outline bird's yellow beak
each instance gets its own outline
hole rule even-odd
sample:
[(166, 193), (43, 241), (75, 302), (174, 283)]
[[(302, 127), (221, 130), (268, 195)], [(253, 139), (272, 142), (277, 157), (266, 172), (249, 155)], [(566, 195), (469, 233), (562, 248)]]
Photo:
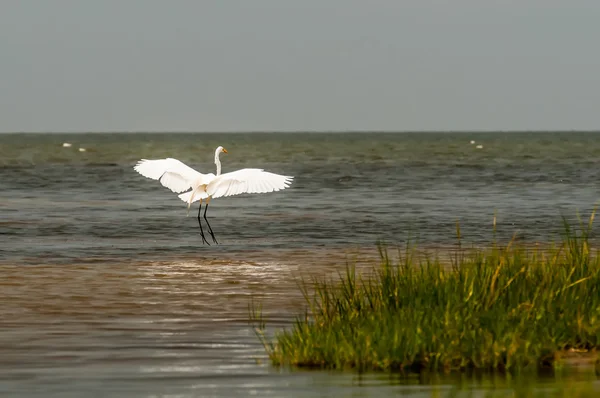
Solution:
[(223, 147), (223, 152), (226, 153), (228, 153), (228, 151), (224, 148)]

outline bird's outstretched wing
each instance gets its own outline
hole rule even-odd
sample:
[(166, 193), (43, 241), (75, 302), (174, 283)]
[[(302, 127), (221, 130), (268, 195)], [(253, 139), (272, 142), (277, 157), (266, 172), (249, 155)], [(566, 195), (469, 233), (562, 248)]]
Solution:
[(151, 160), (143, 159), (134, 166), (134, 170), (144, 176), (155, 180), (159, 180), (162, 185), (168, 188), (172, 191), (178, 193), (185, 191), (191, 188), (196, 184), (207, 183), (215, 175), (211, 174), (203, 174), (193, 169), (177, 159), (171, 158)]
[(214, 178), (207, 186), (206, 191), (212, 198), (216, 198), (246, 193), (264, 193), (281, 190), (289, 187), (294, 177), (290, 176), (285, 176), (263, 171), (262, 169), (243, 169), (232, 172), (223, 174)]

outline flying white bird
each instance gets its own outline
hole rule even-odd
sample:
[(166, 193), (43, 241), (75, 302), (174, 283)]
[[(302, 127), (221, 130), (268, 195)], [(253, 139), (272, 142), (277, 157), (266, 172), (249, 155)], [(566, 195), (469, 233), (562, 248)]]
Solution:
[(198, 221), (203, 242), (210, 245), (206, 239), (202, 229), (201, 216), (202, 200), (206, 202), (204, 217), (214, 243), (218, 244), (211, 227), (206, 217), (206, 213), (210, 199), (248, 193), (265, 193), (282, 190), (289, 187), (294, 177), (275, 174), (259, 169), (246, 168), (227, 173), (221, 175), (221, 165), (219, 157), (221, 153), (229, 153), (220, 145), (215, 151), (216, 175), (212, 173), (203, 174), (186, 165), (177, 159), (171, 158), (152, 160), (142, 159), (134, 166), (134, 170), (148, 178), (159, 180), (162, 185), (179, 194), (179, 198), (188, 204), (188, 215), (191, 204), (196, 201), (200, 202), (198, 214)]

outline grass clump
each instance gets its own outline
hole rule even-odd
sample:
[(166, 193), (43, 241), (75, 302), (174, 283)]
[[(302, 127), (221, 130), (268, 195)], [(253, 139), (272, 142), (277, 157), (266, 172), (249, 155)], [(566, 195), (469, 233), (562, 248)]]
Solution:
[(253, 308), (252, 320), (273, 365), (336, 369), (422, 371), (451, 371), (473, 369), (501, 371), (515, 369), (553, 367), (560, 363), (559, 358), (570, 349), (593, 350), (600, 344), (600, 263), (598, 255), (590, 251), (589, 236), (594, 215), (587, 224), (573, 231), (566, 222), (563, 242), (545, 250), (527, 248), (512, 242), (504, 246), (494, 244), (486, 250), (459, 250), (448, 266), (437, 258), (415, 257), (413, 248), (409, 248), (395, 261), (391, 260), (386, 249), (380, 245), (381, 261), (365, 276), (359, 276), (351, 265), (339, 279), (316, 279), (301, 285), (307, 304), (306, 312), (297, 318), (291, 328), (280, 331), (272, 338), (265, 337), (265, 324), (259, 309)]

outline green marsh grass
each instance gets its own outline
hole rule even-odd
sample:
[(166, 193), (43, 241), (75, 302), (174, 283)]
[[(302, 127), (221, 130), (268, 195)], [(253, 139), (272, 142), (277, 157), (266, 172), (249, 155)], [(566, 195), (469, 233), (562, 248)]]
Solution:
[[(595, 350), (600, 343), (600, 263), (598, 253), (591, 250), (589, 240), (594, 212), (587, 223), (580, 222), (576, 229), (565, 222), (563, 241), (544, 250), (517, 244), (514, 240), (503, 246), (493, 242), (489, 248), (481, 250), (460, 248), (445, 264), (436, 256), (417, 256), (415, 247), (408, 246), (392, 261), (385, 246), (380, 245), (380, 260), (368, 273), (358, 274), (353, 266), (348, 265), (338, 279), (322, 278), (299, 284), (306, 301), (306, 311), (289, 327), (268, 338), (260, 307), (251, 305), (251, 319), (273, 365), (333, 369), (354, 369), (360, 371), (455, 371), (476, 370), (503, 371), (550, 368), (555, 369), (565, 362), (560, 359), (572, 351), (585, 351), (596, 358)], [(460, 241), (460, 230), (457, 224), (457, 233)]]

